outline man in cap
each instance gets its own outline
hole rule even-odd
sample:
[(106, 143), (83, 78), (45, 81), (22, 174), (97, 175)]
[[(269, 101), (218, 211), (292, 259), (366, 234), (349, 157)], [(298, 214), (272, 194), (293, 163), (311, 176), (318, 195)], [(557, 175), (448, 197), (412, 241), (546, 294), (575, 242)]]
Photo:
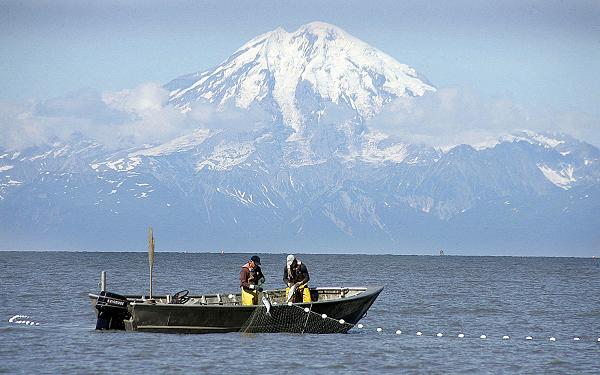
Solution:
[(242, 266), (240, 273), (240, 283), (242, 299), (242, 305), (258, 305), (258, 294), (263, 291), (262, 284), (264, 283), (265, 279), (260, 267), (260, 259), (257, 255), (253, 255), (247, 263)]
[(286, 295), (295, 285), (296, 291), (292, 297), (291, 302), (311, 302), (310, 293), (307, 284), (310, 278), (306, 265), (294, 256), (291, 254), (287, 256), (286, 263), (286, 267), (284, 268), (283, 281), (287, 284)]

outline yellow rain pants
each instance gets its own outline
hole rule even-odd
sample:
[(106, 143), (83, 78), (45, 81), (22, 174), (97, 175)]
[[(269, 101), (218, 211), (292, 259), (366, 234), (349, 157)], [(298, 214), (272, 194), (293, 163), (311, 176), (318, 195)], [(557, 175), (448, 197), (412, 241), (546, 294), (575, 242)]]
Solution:
[(244, 288), (241, 288), (241, 299), (242, 305), (257, 305), (258, 303), (258, 293), (257, 291)]
[[(302, 302), (307, 303), (313, 302), (312, 301), (309, 288), (306, 284), (302, 284), (300, 285), (299, 285), (297, 293), (302, 293), (303, 298)], [(287, 287), (286, 290), (286, 296), (288, 295), (290, 288), (291, 287)]]

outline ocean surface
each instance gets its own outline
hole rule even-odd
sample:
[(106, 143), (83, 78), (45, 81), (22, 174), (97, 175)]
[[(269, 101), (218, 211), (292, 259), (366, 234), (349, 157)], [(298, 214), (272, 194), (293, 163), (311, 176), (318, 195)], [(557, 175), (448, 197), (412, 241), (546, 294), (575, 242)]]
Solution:
[[(347, 334), (321, 335), (265, 334), (245, 335), (239, 333), (196, 335), (113, 332), (95, 332), (95, 316), (86, 294), (98, 291), (99, 272), (107, 270), (107, 290), (124, 294), (148, 294), (148, 261), (145, 253), (39, 252), (0, 252), (0, 373), (215, 373), (348, 373), (600, 373), (600, 264), (593, 258), (548, 258), (358, 255), (298, 255), (309, 267), (312, 286), (348, 286), (381, 285), (385, 288), (364, 319), (362, 329), (355, 327)], [(157, 253), (155, 267), (155, 294), (172, 294), (181, 289), (190, 289), (192, 294), (237, 291), (239, 270), (249, 254)], [(285, 254), (260, 254), (269, 289), (280, 287)], [(15, 324), (17, 320), (33, 322), (29, 324)], [(23, 314), (29, 318), (12, 318)]]

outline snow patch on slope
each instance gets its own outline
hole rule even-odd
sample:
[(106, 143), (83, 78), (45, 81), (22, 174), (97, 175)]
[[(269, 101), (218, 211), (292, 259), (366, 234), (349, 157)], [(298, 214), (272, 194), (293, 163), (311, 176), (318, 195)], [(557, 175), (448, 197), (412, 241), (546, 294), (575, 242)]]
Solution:
[(141, 164), (141, 159), (138, 155), (134, 157), (124, 158), (120, 158), (116, 160), (109, 160), (105, 162), (99, 162), (89, 164), (90, 168), (96, 172), (100, 171), (99, 170), (100, 166), (104, 166), (109, 169), (119, 172), (129, 172), (134, 170), (137, 166)]
[(158, 146), (137, 151), (129, 154), (129, 157), (133, 157), (142, 155), (145, 156), (159, 156), (188, 151), (201, 144), (212, 135), (209, 129), (196, 129), (193, 133), (180, 137), (174, 139), (168, 142)]
[(537, 144), (542, 146), (546, 148), (554, 148), (560, 145), (565, 143), (565, 141), (551, 136), (548, 134), (542, 134), (527, 130), (518, 133), (505, 136), (500, 139), (503, 141), (516, 142), (521, 141), (525, 141), (532, 144)]
[(544, 164), (538, 164), (539, 170), (543, 173), (546, 178), (555, 185), (563, 189), (567, 190), (571, 188), (571, 183), (576, 181), (573, 175), (574, 170), (572, 165), (559, 171), (554, 170)]
[(251, 141), (243, 142), (227, 142), (221, 141), (214, 149), (211, 155), (203, 161), (197, 164), (196, 169), (197, 171), (204, 169), (221, 171), (230, 170), (247, 159), (251, 155), (254, 150), (253, 144)]
[(380, 148), (382, 142), (389, 138), (389, 136), (380, 132), (372, 132), (364, 135), (364, 142), (360, 157), (365, 161), (371, 163), (379, 163), (388, 161), (394, 163), (401, 163), (407, 158), (407, 145), (403, 143), (391, 143), (388, 147)]

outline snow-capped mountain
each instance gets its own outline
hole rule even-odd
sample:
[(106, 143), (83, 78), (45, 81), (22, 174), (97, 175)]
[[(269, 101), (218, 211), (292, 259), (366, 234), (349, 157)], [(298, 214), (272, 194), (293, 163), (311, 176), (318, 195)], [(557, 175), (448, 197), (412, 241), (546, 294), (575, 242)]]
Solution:
[[(435, 88), (413, 69), (332, 25), (316, 22), (305, 25), (291, 34), (280, 28), (255, 38), (244, 45), (222, 64), (213, 69), (180, 77), (164, 86), (170, 91), (170, 102), (183, 111), (189, 111), (199, 103), (213, 103), (220, 108), (235, 107), (263, 111), (277, 130), (268, 135), (285, 142), (283, 159), (288, 165), (297, 167), (322, 163), (334, 153), (347, 159), (402, 161), (405, 156), (407, 146), (398, 141), (390, 142), (388, 135), (367, 130), (362, 122), (379, 112), (385, 104), (397, 97), (422, 95), (435, 92)], [(253, 123), (246, 126), (251, 130)], [(382, 148), (385, 143), (391, 146)]]
[(476, 147), (462, 145), (444, 151), (408, 142), (367, 126), (365, 120), (377, 114), (393, 97), (436, 95), (436, 89), (414, 70), (330, 24), (310, 23), (291, 33), (278, 29), (251, 40), (215, 69), (180, 77), (164, 85), (170, 92), (170, 103), (184, 112), (194, 111), (196, 105), (212, 105), (225, 111), (229, 105), (249, 113), (256, 110), (268, 114), (257, 123), (255, 115), (240, 127), (212, 126), (199, 120), (197, 129), (167, 142), (121, 150), (110, 150), (94, 140), (79, 138), (42, 147), (0, 151), (0, 238), (5, 248), (143, 249), (146, 226), (154, 225), (165, 248), (207, 250), (225, 248), (240, 250), (376, 251), (435, 252), (440, 246), (454, 253), (519, 251), (527, 253), (575, 255), (561, 252), (574, 246), (584, 251), (598, 244), (600, 221), (600, 149), (564, 134), (525, 132), (507, 135), (488, 145)]
[(256, 37), (244, 45), (222, 64), (211, 70), (179, 77), (166, 85), (170, 92), (171, 102), (185, 110), (189, 110), (195, 101), (206, 101), (222, 105), (231, 104), (243, 108), (259, 105), (282, 120), (288, 126), (292, 128), (297, 137), (301, 136), (307, 122), (322, 116), (328, 103), (347, 106), (361, 118), (368, 118), (379, 112), (383, 106), (395, 97), (408, 95), (419, 96), (436, 89), (413, 69), (332, 25), (319, 22), (314, 22), (301, 27), (291, 34), (280, 28)]

